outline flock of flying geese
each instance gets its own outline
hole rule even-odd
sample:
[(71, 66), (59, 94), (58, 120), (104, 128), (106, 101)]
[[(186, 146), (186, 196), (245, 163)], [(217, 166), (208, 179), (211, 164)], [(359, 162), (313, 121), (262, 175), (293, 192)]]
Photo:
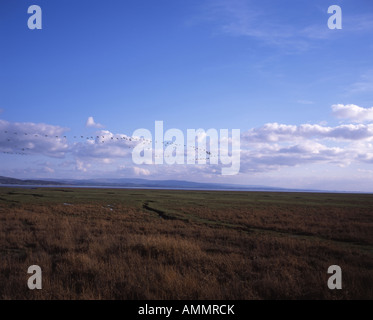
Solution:
[[(114, 141), (119, 141), (138, 142), (144, 144), (150, 144), (154, 141), (148, 139), (133, 137), (123, 136), (119, 137), (107, 136), (82, 136), (84, 135), (76, 136), (72, 136), (74, 140), (78, 139), (81, 141), (91, 140), (95, 140), (101, 143), (106, 143)], [(61, 139), (67, 140), (68, 138), (65, 134), (64, 136), (43, 134), (25, 133), (3, 131), (2, 133), (6, 136), (4, 141), (11, 144), (20, 140), (19, 137), (22, 136), (30, 136), (36, 138)], [(27, 151), (33, 149), (25, 147), (18, 149), (20, 150), (15, 152), (5, 151), (0, 151), (4, 154), (19, 155), (28, 155)], [(212, 152), (198, 147), (193, 147), (194, 151), (201, 151), (206, 153), (206, 158), (196, 159), (194, 160), (208, 160), (213, 157), (218, 156), (210, 153)], [(169, 141), (163, 142), (164, 147), (171, 145), (178, 146), (189, 147), (186, 145), (176, 144), (176, 143)], [(17, 139), (12, 139), (12, 135), (13, 136), (17, 135)], [(128, 148), (134, 148), (137, 144), (133, 146), (128, 146)], [(0, 134), (0, 142), (2, 140)], [(18, 148), (16, 145), (13, 147)]]

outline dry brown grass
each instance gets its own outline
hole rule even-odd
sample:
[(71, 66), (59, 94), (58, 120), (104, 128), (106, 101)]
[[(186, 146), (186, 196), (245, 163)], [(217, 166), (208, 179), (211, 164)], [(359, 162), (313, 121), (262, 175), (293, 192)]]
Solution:
[[(338, 207), (324, 208), (293, 206), (286, 210), (280, 206), (259, 207), (244, 211), (240, 208), (222, 209), (212, 209), (204, 205), (198, 207), (180, 203), (179, 215), (185, 214), (186, 219), (163, 220), (154, 213), (133, 204), (116, 204), (114, 212), (104, 208), (105, 204), (75, 203), (71, 206), (64, 205), (60, 203), (21, 203), (12, 206), (2, 203), (0, 207), (0, 299), (373, 299), (373, 275), (372, 234), (368, 232), (372, 226), (372, 212), (365, 209), (350, 211)], [(43, 289), (31, 291), (27, 287), (27, 267), (38, 264), (43, 270)], [(340, 265), (343, 272), (343, 290), (332, 291), (327, 288), (328, 267), (334, 264)], [(359, 241), (359, 246), (349, 241)], [(311, 236), (296, 236), (304, 233)], [(210, 221), (220, 221), (213, 225)]]
[(183, 207), (183, 212), (195, 217), (213, 220), (218, 220), (223, 223), (239, 225), (243, 227), (256, 229), (270, 230), (288, 233), (319, 236), (327, 239), (357, 242), (369, 244), (373, 243), (372, 208), (359, 208), (358, 210), (344, 207), (319, 208), (321, 206), (302, 206), (298, 205), (291, 207), (281, 207), (273, 205), (269, 205), (264, 208), (262, 207), (252, 208), (244, 212), (242, 208), (222, 209), (214, 209), (195, 207)]

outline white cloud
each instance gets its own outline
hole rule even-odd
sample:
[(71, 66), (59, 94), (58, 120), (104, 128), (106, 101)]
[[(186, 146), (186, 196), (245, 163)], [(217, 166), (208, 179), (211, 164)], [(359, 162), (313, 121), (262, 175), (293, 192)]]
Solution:
[(310, 105), (314, 104), (314, 102), (309, 100), (297, 100), (297, 103), (306, 105)]
[(44, 168), (45, 172), (50, 173), (54, 173), (55, 171), (55, 170), (49, 167), (46, 167)]
[(104, 158), (103, 160), (102, 158), (102, 163), (106, 164), (110, 164), (114, 161), (112, 159), (108, 158)]
[[(282, 167), (288, 167), (316, 163), (321, 164), (321, 163), (340, 166), (346, 166), (352, 163), (373, 163), (373, 124), (346, 124), (332, 127), (318, 124), (311, 124), (291, 125), (275, 123), (269, 123), (261, 127), (251, 129), (243, 133), (241, 137), (241, 172), (263, 172), (273, 170), (277, 170)], [(332, 109), (335, 116), (351, 120), (368, 121), (372, 118), (373, 109), (366, 109), (353, 105), (344, 106), (342, 105), (333, 105)]]
[(373, 29), (373, 15), (371, 14), (361, 14), (359, 15), (346, 15), (344, 19), (344, 29), (345, 29), (352, 32), (359, 32), (360, 34), (363, 32), (371, 32)]
[(242, 134), (243, 143), (267, 142), (292, 141), (303, 139), (324, 139), (347, 140), (362, 140), (366, 139), (368, 140), (373, 138), (373, 124), (366, 125), (362, 124), (352, 125), (352, 124), (336, 126), (337, 127), (328, 127), (315, 124), (289, 125), (274, 123), (269, 123), (261, 127), (252, 129)]
[(327, 163), (340, 165), (344, 165), (348, 164), (359, 155), (357, 152), (352, 150), (348, 147), (343, 148), (334, 146), (330, 147), (326, 145), (310, 140), (304, 140), (296, 142), (289, 140), (290, 141), (279, 143), (258, 143), (251, 147), (244, 148), (241, 153), (241, 172), (262, 172), (276, 170), (282, 167), (289, 167), (301, 165), (308, 165), (314, 163)]
[(300, 39), (294, 39), (294, 35), (297, 34), (297, 30), (290, 25), (276, 20), (268, 11), (264, 11), (257, 6), (255, 2), (251, 1), (234, 0), (230, 1), (219, 1), (213, 0), (209, 5), (205, 12), (207, 21), (217, 22), (220, 27), (221, 32), (234, 36), (240, 36), (251, 37), (275, 46), (280, 46), (284, 48), (289, 48), (289, 46), (293, 46), (303, 50), (308, 45)]
[(324, 27), (326, 26), (322, 24), (318, 24), (314, 25), (310, 25), (306, 27), (299, 31), (299, 35), (303, 36), (310, 39), (319, 40), (326, 40), (336, 36), (334, 35), (336, 34), (331, 33), (329, 29)]
[(363, 108), (353, 104), (345, 105), (341, 104), (337, 104), (332, 106), (333, 115), (340, 119), (346, 119), (355, 122), (368, 122), (373, 121), (373, 107), (369, 108)]
[(94, 140), (89, 140), (82, 142), (75, 143), (70, 147), (71, 151), (76, 157), (88, 159), (89, 158), (93, 159), (95, 158), (99, 159), (122, 158), (127, 157), (131, 154), (133, 147), (139, 142), (134, 140), (130, 137), (124, 134), (114, 134), (107, 130), (102, 130), (96, 133), (98, 134)]
[[(243, 0), (211, 0), (203, 7), (203, 12), (193, 19), (193, 23), (208, 23), (212, 24), (214, 28), (222, 33), (237, 37), (249, 37), (257, 40), (261, 42), (281, 49), (288, 53), (297, 53), (305, 51), (315, 46), (315, 42), (326, 41), (336, 36), (323, 24), (314, 24), (313, 20), (309, 19), (304, 21), (304, 23), (297, 26), (280, 16), (278, 14), (277, 6), (281, 6), (280, 2), (265, 7), (258, 5), (259, 1)], [(321, 14), (327, 19), (326, 9)]]
[(19, 123), (15, 122), (13, 123), (2, 120), (0, 120), (0, 148), (2, 152), (36, 154), (40, 154), (52, 157), (63, 157), (69, 148), (66, 138), (64, 138), (64, 134), (68, 129), (56, 126), (39, 123)]
[(137, 167), (134, 167), (133, 170), (135, 174), (135, 175), (140, 176), (146, 176), (150, 175), (150, 171), (146, 169)]
[(87, 172), (88, 168), (92, 167), (90, 163), (85, 163), (85, 162), (78, 159), (76, 161), (76, 170), (83, 172)]
[(347, 93), (351, 95), (358, 94), (369, 93), (373, 92), (373, 70), (367, 70), (360, 76), (359, 80), (351, 84), (347, 89)]
[(99, 123), (95, 123), (94, 119), (91, 115), (90, 118), (89, 116), (86, 122), (86, 127), (101, 128), (103, 128), (103, 125)]

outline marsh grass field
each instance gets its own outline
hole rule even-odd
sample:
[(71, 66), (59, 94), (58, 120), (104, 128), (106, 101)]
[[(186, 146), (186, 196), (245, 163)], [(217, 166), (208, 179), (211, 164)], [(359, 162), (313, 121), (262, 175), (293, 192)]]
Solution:
[[(45, 188), (30, 189), (0, 187), (0, 299), (187, 299), (210, 300), (286, 299), (373, 299), (373, 194), (338, 194), (157, 190)], [(43, 290), (29, 290), (27, 286), (27, 270), (30, 265), (39, 265), (43, 273)], [(330, 290), (326, 284), (330, 275), (327, 271), (330, 265), (339, 265), (342, 269), (343, 290)]]

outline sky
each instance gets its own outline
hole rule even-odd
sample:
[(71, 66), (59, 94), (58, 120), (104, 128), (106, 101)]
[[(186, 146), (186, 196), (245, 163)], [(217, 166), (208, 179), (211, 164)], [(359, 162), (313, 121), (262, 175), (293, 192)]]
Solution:
[[(2, 0), (0, 4), (0, 175), (24, 179), (99, 178), (127, 178), (166, 179), (312, 189), (373, 192), (373, 2), (369, 0), (187, 0), (112, 0), (108, 1), (84, 0), (34, 0)], [(129, 141), (135, 130), (145, 128), (155, 135), (155, 121), (163, 121), (164, 131), (175, 127), (186, 134), (188, 129), (240, 130), (240, 171), (234, 175), (221, 175), (223, 164), (135, 164), (131, 156), (137, 141)], [(328, 7), (337, 4), (342, 10), (342, 29), (328, 29)], [(27, 22), (32, 15), (27, 12), (30, 5), (38, 5), (42, 10), (42, 29), (29, 30)]]

